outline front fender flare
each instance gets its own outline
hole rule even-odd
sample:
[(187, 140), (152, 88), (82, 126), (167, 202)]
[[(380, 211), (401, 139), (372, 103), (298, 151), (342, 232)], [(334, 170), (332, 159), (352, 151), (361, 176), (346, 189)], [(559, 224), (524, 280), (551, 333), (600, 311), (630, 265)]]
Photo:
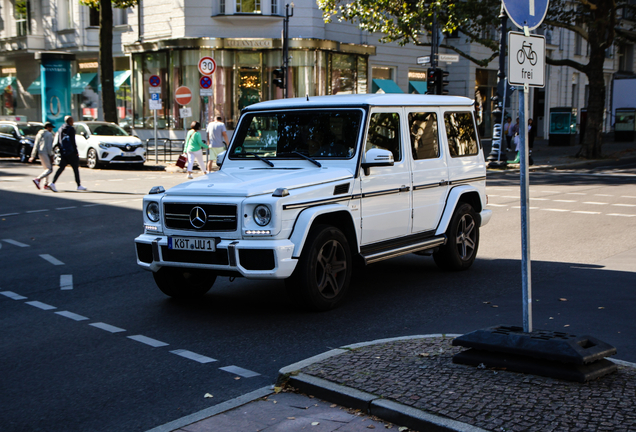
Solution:
[[(441, 235), (445, 233), (459, 201), (462, 195), (469, 193), (477, 193), (480, 197), (481, 201), (481, 195), (478, 188), (470, 185), (460, 185), (462, 186), (457, 186), (451, 189), (446, 201), (446, 205), (439, 224), (437, 228), (436, 235)], [(483, 209), (484, 204), (483, 201), (481, 204)], [(477, 213), (480, 213), (477, 208)]]
[[(354, 219), (353, 215), (348, 206), (337, 204), (331, 204), (327, 205), (312, 207), (305, 209), (299, 214), (295, 222), (293, 230), (289, 240), (294, 244), (294, 250), (292, 254), (294, 258), (300, 257), (302, 250), (310, 229), (317, 217), (326, 214), (338, 212), (347, 212), (353, 224)], [(360, 249), (357, 241), (356, 243), (356, 249)]]

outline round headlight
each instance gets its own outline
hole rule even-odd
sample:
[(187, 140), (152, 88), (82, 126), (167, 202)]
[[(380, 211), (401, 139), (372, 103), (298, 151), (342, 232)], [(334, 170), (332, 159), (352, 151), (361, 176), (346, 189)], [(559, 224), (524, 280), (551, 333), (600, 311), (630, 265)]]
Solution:
[(158, 222), (160, 218), (160, 213), (159, 206), (157, 202), (151, 202), (147, 205), (146, 210), (146, 215), (150, 221), (154, 222)]
[(264, 205), (258, 205), (254, 210), (253, 216), (256, 223), (260, 226), (266, 226), (271, 220), (271, 212), (268, 206)]

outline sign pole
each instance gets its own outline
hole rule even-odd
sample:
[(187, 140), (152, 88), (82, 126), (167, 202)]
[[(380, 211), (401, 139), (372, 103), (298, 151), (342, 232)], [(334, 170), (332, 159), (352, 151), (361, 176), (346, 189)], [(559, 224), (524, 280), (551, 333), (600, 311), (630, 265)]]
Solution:
[(528, 113), (529, 85), (525, 84), (519, 98), (520, 120), (520, 190), (522, 245), (522, 286), (523, 308), (523, 324), (524, 332), (528, 333), (532, 332), (532, 297), (531, 274), (530, 241), (529, 192), (529, 171), (528, 164), (529, 160), (527, 119)]
[(158, 163), (158, 156), (157, 137), (157, 111), (155, 108), (154, 113), (154, 141), (155, 159), (155, 163)]

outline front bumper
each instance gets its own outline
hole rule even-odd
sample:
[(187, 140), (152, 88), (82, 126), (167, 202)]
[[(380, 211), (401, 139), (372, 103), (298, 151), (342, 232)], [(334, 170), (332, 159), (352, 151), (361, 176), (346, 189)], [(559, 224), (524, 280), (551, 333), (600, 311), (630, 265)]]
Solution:
[(247, 278), (256, 279), (286, 279), (293, 273), (298, 260), (292, 257), (294, 245), (290, 240), (268, 240), (262, 239), (256, 240), (250, 239), (246, 240), (224, 239), (217, 240), (216, 252), (188, 251), (181, 251), (168, 249), (168, 237), (164, 235), (143, 234), (135, 239), (138, 265), (147, 270), (155, 272), (164, 266), (171, 267), (196, 268), (229, 272), (236, 272)]
[(105, 149), (101, 148), (99, 150), (99, 161), (103, 163), (144, 163), (146, 158), (145, 150), (142, 148), (138, 148), (133, 151), (129, 152), (116, 147), (110, 147)]

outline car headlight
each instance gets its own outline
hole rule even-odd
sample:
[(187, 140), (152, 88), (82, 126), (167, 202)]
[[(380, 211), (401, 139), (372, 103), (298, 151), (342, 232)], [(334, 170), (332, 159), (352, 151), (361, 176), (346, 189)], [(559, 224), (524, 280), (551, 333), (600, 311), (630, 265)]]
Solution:
[(154, 222), (158, 222), (160, 219), (160, 211), (159, 206), (157, 202), (151, 202), (147, 205), (146, 210), (146, 215), (150, 221)]
[(253, 216), (256, 223), (260, 226), (265, 226), (270, 223), (271, 219), (271, 212), (268, 206), (264, 205), (259, 205), (254, 208)]
[(110, 144), (104, 143), (100, 143), (99, 146), (100, 148), (105, 149), (110, 148), (111, 146)]

